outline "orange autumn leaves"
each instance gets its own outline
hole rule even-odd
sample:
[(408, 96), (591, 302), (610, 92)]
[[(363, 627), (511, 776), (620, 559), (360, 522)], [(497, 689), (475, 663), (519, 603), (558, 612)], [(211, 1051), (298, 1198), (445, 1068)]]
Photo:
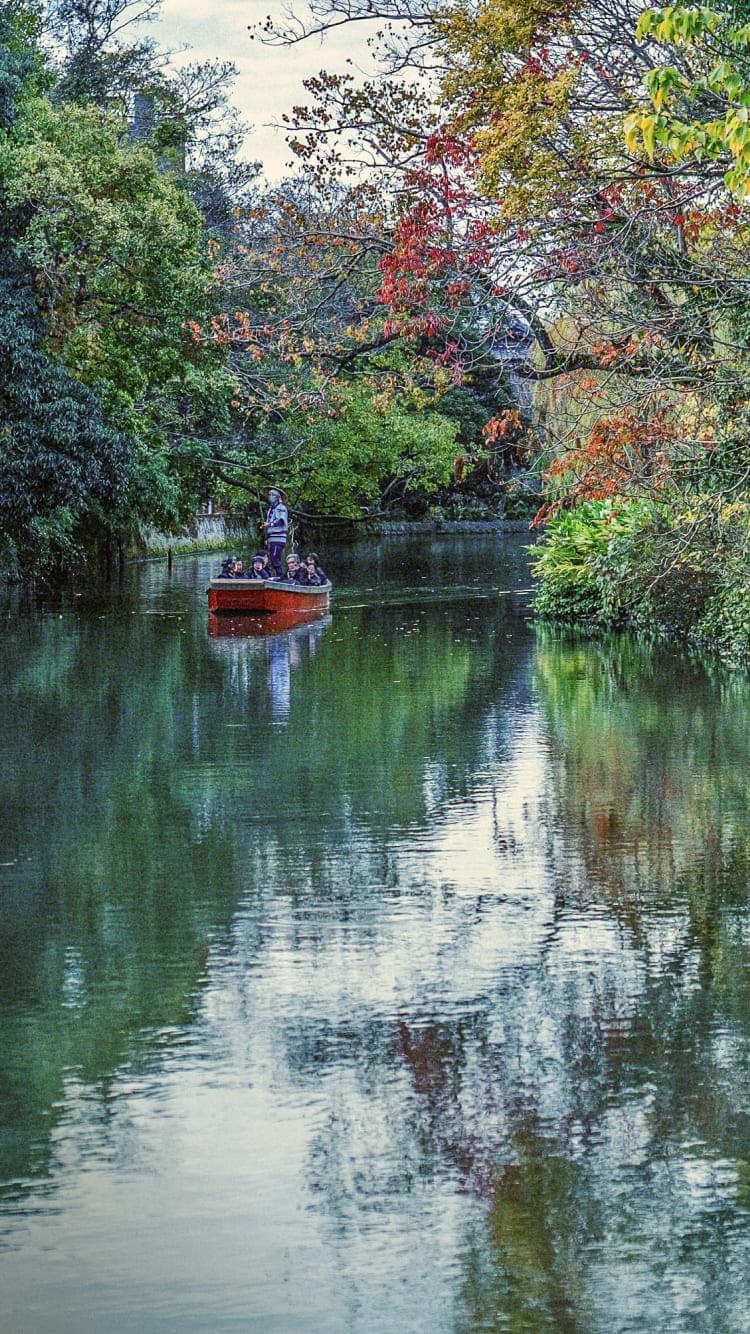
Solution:
[(552, 492), (556, 483), (564, 487), (565, 499), (554, 499), (542, 505), (533, 522), (538, 524), (554, 516), (563, 506), (587, 500), (604, 499), (631, 492), (639, 486), (655, 491), (663, 486), (670, 472), (670, 453), (676, 437), (676, 423), (665, 409), (659, 409), (644, 418), (635, 407), (625, 407), (621, 412), (598, 419), (586, 441), (576, 440), (573, 446), (550, 464), (545, 479)]

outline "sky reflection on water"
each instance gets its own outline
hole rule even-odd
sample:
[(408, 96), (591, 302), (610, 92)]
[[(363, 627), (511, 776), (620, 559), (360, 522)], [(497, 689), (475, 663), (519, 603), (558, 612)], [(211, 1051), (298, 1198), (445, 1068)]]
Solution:
[[(331, 617), (275, 638), (208, 637), (203, 592), (211, 564), (202, 557), (144, 568), (114, 606), (9, 620), (0, 636), (0, 755), (5, 819), (0, 936), (0, 1302), (14, 1334), (120, 1331), (479, 1331), (745, 1331), (749, 1322), (747, 1291), (749, 1185), (748, 823), (750, 687), (634, 644), (579, 645), (529, 627), (523, 597), (493, 591), (528, 587), (521, 542), (434, 542), (418, 553), (396, 541), (340, 553), (342, 592)], [(450, 586), (457, 573), (479, 596), (458, 598)], [(404, 586), (429, 586), (430, 599), (402, 595)]]

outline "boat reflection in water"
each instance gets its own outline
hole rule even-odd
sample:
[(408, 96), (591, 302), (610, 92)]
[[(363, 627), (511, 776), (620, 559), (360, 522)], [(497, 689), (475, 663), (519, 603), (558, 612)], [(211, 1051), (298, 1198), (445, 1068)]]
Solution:
[(230, 615), (210, 612), (208, 618), (208, 633), (211, 638), (237, 637), (242, 638), (252, 638), (278, 635), (313, 621), (330, 620), (332, 616), (326, 607), (316, 608), (284, 610), (270, 613), (264, 612), (251, 614), (241, 613)]
[(234, 659), (230, 679), (235, 692), (258, 699), (258, 680), (265, 659), (265, 673), (272, 724), (283, 727), (289, 722), (293, 671), (315, 655), (318, 643), (330, 625), (333, 616), (324, 608), (233, 616), (209, 614), (209, 637), (213, 640), (228, 641), (214, 645), (223, 656)]

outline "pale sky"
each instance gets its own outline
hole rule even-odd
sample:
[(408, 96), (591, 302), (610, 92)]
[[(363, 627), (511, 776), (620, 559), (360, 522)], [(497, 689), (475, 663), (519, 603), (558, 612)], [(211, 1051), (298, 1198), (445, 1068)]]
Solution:
[(159, 44), (173, 49), (188, 44), (192, 49), (179, 59), (186, 60), (224, 59), (232, 61), (239, 70), (233, 100), (243, 117), (255, 127), (246, 148), (248, 158), (262, 160), (267, 178), (277, 180), (289, 173), (285, 165), (292, 157), (284, 141), (284, 132), (271, 129), (270, 122), (281, 122), (282, 115), (293, 106), (310, 101), (302, 85), (304, 78), (324, 68), (345, 73), (347, 57), (355, 61), (355, 71), (370, 67), (364, 25), (357, 25), (354, 32), (338, 31), (323, 41), (314, 38), (293, 48), (272, 48), (250, 39), (249, 26), (263, 21), (268, 13), (278, 16), (282, 11), (282, 0), (165, 0), (161, 20), (149, 26), (149, 32)]

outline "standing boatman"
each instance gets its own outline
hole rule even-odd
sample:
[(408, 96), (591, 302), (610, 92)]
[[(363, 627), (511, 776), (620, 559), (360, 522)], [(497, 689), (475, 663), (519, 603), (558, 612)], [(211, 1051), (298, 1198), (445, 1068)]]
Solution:
[(266, 520), (260, 524), (264, 531), (270, 564), (277, 579), (284, 579), (284, 571), (281, 560), (282, 553), (287, 541), (289, 525), (289, 517), (288, 510), (283, 493), (276, 488), (269, 488), (267, 493), (269, 504)]

